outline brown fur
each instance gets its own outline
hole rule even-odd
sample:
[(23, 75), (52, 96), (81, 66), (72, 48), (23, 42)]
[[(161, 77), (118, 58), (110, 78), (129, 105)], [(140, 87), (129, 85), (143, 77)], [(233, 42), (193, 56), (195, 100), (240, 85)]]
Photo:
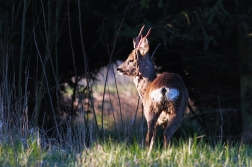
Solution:
[[(150, 145), (150, 142), (153, 136), (153, 131), (157, 125), (162, 125), (164, 129), (164, 146), (167, 146), (168, 143), (175, 132), (180, 125), (183, 119), (184, 114), (187, 104), (188, 100), (188, 96), (187, 91), (181, 78), (179, 75), (168, 73), (163, 73), (147, 86), (146, 92), (143, 97), (143, 103), (145, 115), (148, 125), (148, 130), (146, 138), (146, 145)], [(159, 103), (152, 100), (149, 93), (156, 89), (163, 87), (163, 86), (168, 87), (175, 88), (179, 90), (180, 94), (177, 99), (173, 101), (169, 101), (165, 100)]]
[[(188, 101), (188, 94), (183, 82), (180, 76), (175, 74), (169, 73), (164, 73), (158, 76), (156, 75), (153, 63), (149, 55), (149, 46), (147, 38), (144, 37), (140, 46), (135, 48), (124, 63), (117, 68), (118, 73), (123, 75), (134, 76), (134, 82), (136, 86), (143, 103), (145, 117), (147, 121), (148, 127), (146, 138), (146, 145), (151, 147), (155, 139), (156, 133), (156, 129), (158, 125), (162, 125), (164, 128), (164, 146), (166, 147), (170, 140), (173, 135), (180, 125), (183, 119), (184, 114)], [(164, 95), (167, 90), (162, 88), (175, 89), (179, 92), (177, 97), (173, 99), (167, 99)], [(160, 88), (158, 95), (163, 95), (161, 101), (156, 101), (151, 98), (151, 92)], [(134, 46), (138, 45), (134, 40)], [(138, 41), (140, 40), (137, 36)]]

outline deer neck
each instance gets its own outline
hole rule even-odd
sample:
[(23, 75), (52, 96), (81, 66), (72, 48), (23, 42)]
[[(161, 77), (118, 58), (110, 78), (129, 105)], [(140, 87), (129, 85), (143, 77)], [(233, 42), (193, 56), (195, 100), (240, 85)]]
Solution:
[(141, 57), (141, 60), (140, 58), (138, 63), (139, 67), (139, 75), (135, 76), (134, 78), (134, 82), (138, 91), (139, 95), (141, 98), (142, 99), (146, 91), (146, 89), (153, 80), (157, 78), (157, 75), (156, 75), (153, 63), (149, 55), (144, 55), (146, 56)]

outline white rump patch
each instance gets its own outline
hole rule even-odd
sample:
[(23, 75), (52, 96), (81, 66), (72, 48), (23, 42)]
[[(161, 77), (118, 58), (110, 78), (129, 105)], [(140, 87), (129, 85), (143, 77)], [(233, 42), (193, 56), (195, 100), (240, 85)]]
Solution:
[(163, 93), (164, 91), (163, 89), (167, 90), (165, 92), (165, 98), (170, 101), (172, 101), (176, 99), (179, 95), (179, 91), (175, 88), (171, 88), (163, 87), (152, 91), (150, 95), (152, 97), (150, 98), (157, 102), (159, 102), (165, 99), (164, 98), (162, 91)]

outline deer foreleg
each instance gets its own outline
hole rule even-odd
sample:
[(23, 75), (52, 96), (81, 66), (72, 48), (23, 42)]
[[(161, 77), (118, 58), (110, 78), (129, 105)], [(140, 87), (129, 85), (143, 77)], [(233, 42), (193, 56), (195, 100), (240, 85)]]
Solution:
[(153, 119), (147, 123), (148, 125), (148, 130), (146, 136), (146, 146), (149, 147), (150, 145), (151, 140), (153, 136), (154, 128), (155, 123), (156, 125), (156, 120)]
[(162, 111), (157, 111), (159, 112), (155, 113), (152, 119), (152, 120), (147, 123), (148, 125), (148, 129), (146, 137), (146, 146), (148, 146), (149, 147), (151, 143), (149, 142), (153, 141), (154, 142), (156, 135), (156, 130), (158, 125), (157, 124), (157, 120), (160, 115)]

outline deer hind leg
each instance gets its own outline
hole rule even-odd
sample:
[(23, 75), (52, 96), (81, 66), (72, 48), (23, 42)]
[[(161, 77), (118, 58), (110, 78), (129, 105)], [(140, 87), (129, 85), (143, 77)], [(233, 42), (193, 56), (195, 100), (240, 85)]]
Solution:
[(146, 146), (148, 146), (149, 147), (151, 143), (153, 145), (154, 142), (156, 137), (157, 125), (158, 127), (157, 122), (157, 120), (160, 115), (162, 111), (158, 111), (148, 123), (147, 121), (148, 126), (148, 130), (146, 136)]
[(174, 114), (170, 115), (169, 116), (168, 122), (164, 130), (164, 147), (168, 147), (167, 146), (169, 143), (171, 139), (171, 138), (176, 131), (179, 127), (180, 126), (183, 119), (183, 116), (178, 115)]

